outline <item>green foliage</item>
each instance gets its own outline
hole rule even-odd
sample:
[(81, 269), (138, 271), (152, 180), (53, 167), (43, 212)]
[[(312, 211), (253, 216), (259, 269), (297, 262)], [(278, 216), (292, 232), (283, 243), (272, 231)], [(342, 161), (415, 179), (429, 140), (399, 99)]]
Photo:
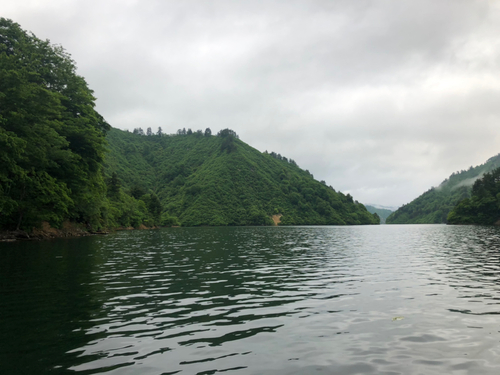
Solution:
[(236, 151), (236, 145), (234, 141), (235, 138), (234, 137), (230, 135), (230, 136), (225, 137), (221, 145), (221, 151), (225, 151), (228, 153), (230, 153)]
[(69, 196), (71, 193), (65, 184), (60, 183), (46, 172), (32, 169), (21, 177), (11, 188), (11, 195), (17, 197), (16, 206), (16, 217), (18, 221), (15, 228), (20, 228), (21, 224), (33, 227), (42, 221), (47, 221), (51, 223), (55, 226), (59, 226), (68, 214), (73, 202)]
[(387, 224), (431, 224), (446, 223), (448, 215), (455, 206), (465, 198), (470, 198), (472, 189), (474, 182), (485, 174), (500, 166), (500, 154), (491, 158), (485, 163), (476, 167), (470, 167), (467, 171), (463, 170), (453, 174), (436, 188), (432, 188), (408, 204), (402, 206), (388, 217), (386, 221)]
[(467, 198), (461, 201), (449, 214), (447, 218), (449, 224), (473, 224), (490, 225), (494, 224), (500, 220), (500, 167), (491, 172), (487, 173), (480, 179), (475, 182), (472, 189), (471, 198)]
[(168, 213), (163, 213), (161, 216), (161, 225), (164, 226), (180, 226), (180, 224), (177, 218), (169, 215)]
[(84, 221), (91, 221), (91, 217), (87, 216), (88, 211), (99, 211), (100, 198), (88, 199), (88, 193), (103, 195), (101, 167), (105, 151), (105, 133), (110, 127), (94, 109), (94, 98), (84, 79), (76, 74), (74, 63), (62, 47), (54, 46), (22, 30), (18, 24), (0, 17), (0, 158), (2, 162), (0, 166), (0, 226), (10, 228), (29, 228), (44, 219), (57, 226), (68, 216)]
[[(114, 129), (108, 133), (109, 151), (105, 163), (106, 175), (111, 176), (114, 171), (120, 176), (124, 189), (130, 189), (135, 198), (141, 198), (133, 192), (138, 187), (156, 193), (163, 207), (160, 223), (166, 225), (200, 226), (205, 225), (272, 225), (271, 215), (282, 214), (281, 223), (285, 225), (334, 224), (378, 224), (380, 220), (368, 212), (364, 206), (354, 201), (350, 195), (344, 195), (317, 181), (286, 158), (278, 159), (266, 153), (261, 153), (239, 140), (236, 134), (228, 129), (219, 132), (217, 137), (188, 135), (181, 130), (174, 136), (146, 137)], [(222, 146), (230, 139), (234, 146), (230, 152)]]
[(117, 172), (113, 172), (109, 181), (108, 187), (107, 190), (108, 196), (112, 197), (118, 195), (120, 190), (121, 184), (116, 173)]
[(148, 220), (149, 226), (159, 226), (161, 223), (162, 206), (160, 201), (156, 194), (152, 193), (151, 194), (147, 194), (141, 197), (141, 200), (145, 203), (150, 219)]
[(233, 131), (230, 129), (224, 129), (220, 131), (219, 131), (217, 135), (219, 137), (223, 138), (223, 140), (221, 146), (221, 151), (226, 151), (228, 154), (236, 151), (237, 147), (236, 146), (235, 139), (239, 138), (237, 134)]
[(282, 224), (377, 224), (378, 218), (370, 214), (363, 205), (315, 180), (309, 172), (301, 170), (293, 160), (261, 153), (242, 142), (234, 131), (225, 128), (214, 137), (210, 129), (194, 131), (179, 128), (176, 136), (165, 135), (160, 127), (155, 135), (150, 127), (145, 134), (140, 126), (131, 133), (112, 129), (94, 109), (94, 98), (84, 79), (76, 74), (75, 64), (63, 48), (37, 38), (11, 21), (0, 17), (0, 228), (5, 229), (30, 229), (44, 221), (59, 227), (65, 219), (87, 224), (89, 228), (171, 225), (272, 225), (271, 214), (281, 214)]

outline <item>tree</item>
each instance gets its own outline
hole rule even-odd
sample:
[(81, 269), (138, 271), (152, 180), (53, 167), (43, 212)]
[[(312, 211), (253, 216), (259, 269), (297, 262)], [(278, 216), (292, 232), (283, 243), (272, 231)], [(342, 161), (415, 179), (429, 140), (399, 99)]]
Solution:
[(158, 127), (157, 136), (161, 137), (163, 135), (162, 130), (162, 128), (160, 127)]
[(192, 135), (193, 133), (191, 128), (188, 128), (187, 133), (187, 135)]
[(234, 137), (232, 136), (228, 136), (223, 139), (221, 146), (221, 151), (226, 151), (228, 154), (232, 152), (236, 151), (237, 148), (235, 143), (234, 142)]
[(205, 132), (204, 133), (205, 136), (207, 137), (211, 136), (212, 133), (210, 128), (206, 128)]
[(142, 187), (137, 185), (134, 185), (130, 190), (130, 195), (136, 199), (140, 199), (142, 196), (146, 194), (146, 190)]
[(227, 128), (218, 132), (217, 135), (219, 137), (225, 138), (230, 136), (235, 138), (238, 139), (239, 137), (236, 133), (236, 132), (228, 128)]
[(447, 215), (447, 221), (452, 224), (474, 224), (491, 225), (497, 222), (500, 218), (500, 167), (486, 174), (480, 179), (476, 180), (472, 188), (471, 198), (464, 199)]
[(146, 134), (148, 135), (146, 136), (151, 136), (152, 135), (152, 131), (151, 127), (148, 127), (147, 130)]
[(28, 142), (18, 137), (15, 133), (6, 131), (0, 126), (0, 218), (10, 214), (15, 210), (17, 203), (10, 194), (10, 190), (13, 185), (14, 181), (21, 179), (23, 176), (24, 172), (23, 168), (19, 165), (22, 161), (23, 155)]
[(45, 219), (58, 226), (65, 218), (71, 217), (86, 221), (91, 220), (87, 213), (91, 210), (98, 213), (105, 190), (101, 169), (105, 148), (105, 136), (110, 127), (94, 109), (94, 98), (84, 79), (77, 75), (74, 63), (62, 47), (51, 45), (49, 41), (42, 41), (32, 34), (25, 32), (18, 24), (0, 17), (0, 145), (2, 162), (0, 166), (0, 179), (2, 183), (0, 203), (0, 225), (7, 227), (28, 228)]
[(156, 194), (153, 193), (149, 195), (149, 199), (147, 203), (148, 210), (149, 212), (152, 216), (154, 221), (154, 225), (159, 225), (161, 224), (161, 220), (162, 206), (160, 201)]
[(229, 153), (234, 152), (237, 148), (235, 143), (234, 140), (239, 137), (236, 134), (233, 130), (229, 129), (224, 129), (220, 131), (219, 131), (217, 135), (219, 137), (223, 138), (223, 141), (221, 145), (221, 151), (222, 151), (226, 150), (228, 154)]
[(113, 172), (110, 180), (108, 186), (108, 194), (112, 197), (116, 197), (119, 195), (120, 191), (121, 185), (120, 181), (116, 172)]

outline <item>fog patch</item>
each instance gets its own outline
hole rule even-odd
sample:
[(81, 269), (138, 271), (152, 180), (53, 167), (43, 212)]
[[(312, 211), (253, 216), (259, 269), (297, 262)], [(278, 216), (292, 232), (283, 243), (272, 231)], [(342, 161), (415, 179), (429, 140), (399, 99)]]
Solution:
[(452, 190), (454, 190), (463, 186), (468, 187), (472, 187), (476, 180), (480, 179), (484, 176), (485, 172), (483, 172), (478, 175), (478, 176), (467, 179), (466, 179), (462, 181), (456, 185), (452, 187)]

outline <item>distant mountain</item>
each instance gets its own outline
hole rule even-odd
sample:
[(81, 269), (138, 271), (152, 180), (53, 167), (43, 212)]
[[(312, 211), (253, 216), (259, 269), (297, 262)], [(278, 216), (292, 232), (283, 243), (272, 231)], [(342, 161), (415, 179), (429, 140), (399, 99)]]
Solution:
[(449, 212), (461, 201), (466, 198), (470, 198), (472, 186), (477, 179), (481, 178), (486, 173), (491, 171), (500, 166), (500, 154), (491, 158), (484, 164), (454, 173), (437, 187), (432, 188), (411, 202), (401, 207), (389, 216), (386, 220), (386, 224), (446, 223)]
[(370, 203), (365, 204), (366, 207), (368, 205), (378, 209), (388, 210), (393, 212), (397, 210), (399, 208), (396, 206), (387, 206), (376, 204)]
[(366, 209), (371, 213), (374, 214), (376, 213), (380, 218), (380, 223), (385, 225), (387, 217), (395, 210), (393, 210), (385, 208), (380, 208), (380, 206), (372, 205), (365, 204)]
[(158, 197), (163, 208), (163, 216), (167, 221), (188, 226), (213, 225), (272, 225), (271, 218), (285, 225), (321, 225), (378, 224), (378, 219), (350, 196), (336, 191), (322, 182), (316, 181), (310, 173), (299, 168), (294, 161), (275, 153), (260, 152), (238, 139), (235, 133), (227, 129), (214, 136), (209, 129), (202, 131), (180, 130), (176, 135), (154, 134), (148, 129), (145, 136), (142, 130), (131, 133), (112, 128), (107, 135), (109, 150), (105, 160), (105, 172), (109, 181), (113, 175), (120, 181), (121, 189), (136, 198), (145, 193)]

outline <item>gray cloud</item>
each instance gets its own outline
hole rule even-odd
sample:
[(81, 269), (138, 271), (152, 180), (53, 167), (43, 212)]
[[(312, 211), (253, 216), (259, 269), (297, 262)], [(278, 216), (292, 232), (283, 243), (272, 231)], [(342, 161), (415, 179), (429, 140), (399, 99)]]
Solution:
[(243, 140), (260, 150), (276, 151), (291, 158), (336, 189), (351, 193), (358, 201), (394, 206), (408, 202), (455, 171), (479, 164), (499, 152), (500, 84), (499, 71), (500, 44), (497, 40), (500, 30), (500, 10), (496, 2), (442, 1), (186, 1), (35, 1), (19, 0), (15, 2), (0, 0), (3, 16), (11, 18), (38, 36), (63, 45), (77, 62), (79, 74), (85, 77), (98, 98), (97, 109), (113, 126), (124, 129), (159, 127), (172, 134), (180, 127), (218, 130), (227, 126), (238, 132)]

